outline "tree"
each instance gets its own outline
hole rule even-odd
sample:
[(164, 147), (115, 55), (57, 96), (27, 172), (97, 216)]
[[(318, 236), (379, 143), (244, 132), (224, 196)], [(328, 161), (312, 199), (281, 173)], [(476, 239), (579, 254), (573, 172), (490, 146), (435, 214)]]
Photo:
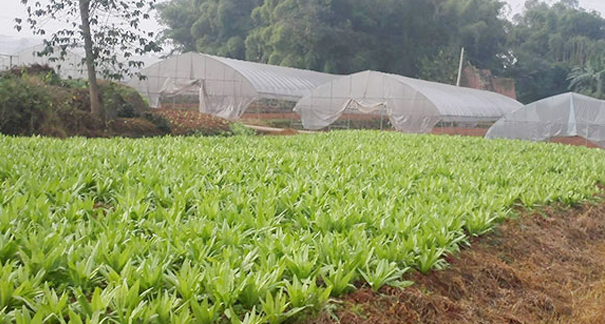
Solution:
[(597, 12), (588, 12), (580, 8), (576, 0), (565, 0), (552, 5), (538, 0), (526, 1), (525, 12), (514, 17), (514, 24), (509, 34), (507, 59), (503, 72), (506, 76), (515, 78), (517, 83), (518, 99), (523, 102), (531, 102), (568, 91), (571, 81), (568, 77), (574, 67), (585, 66), (596, 57), (600, 57), (605, 50), (605, 20)]
[(424, 57), (420, 59), (420, 70), (419, 79), (428, 80), (452, 85), (456, 84), (460, 58), (460, 51), (457, 47), (451, 46), (450, 48), (446, 48), (438, 51), (435, 55)]
[[(143, 32), (140, 27), (141, 21), (150, 18), (149, 13), (154, 8), (155, 0), (50, 0), (42, 1), (20, 0), (27, 8), (28, 16), (25, 22), (36, 35), (47, 35), (47, 32), (39, 22), (45, 19), (51, 19), (62, 22), (71, 27), (55, 31), (44, 42), (46, 49), (39, 55), (50, 55), (59, 51), (59, 58), (65, 54), (68, 48), (84, 47), (85, 53), (84, 63), (87, 67), (91, 109), (91, 113), (103, 121), (107, 118), (101, 104), (97, 76), (97, 72), (109, 79), (121, 79), (126, 75), (133, 75), (132, 69), (141, 67), (144, 62), (136, 60), (133, 56), (161, 50), (160, 46), (153, 40), (154, 32)], [(16, 21), (18, 30), (22, 30), (23, 19), (17, 17)]]
[(567, 79), (570, 81), (569, 89), (587, 95), (600, 99), (605, 99), (605, 57), (600, 57), (592, 60), (584, 66), (574, 68)]
[[(501, 67), (498, 56), (505, 51), (507, 21), (501, 17), (504, 2), (499, 0), (252, 0), (173, 0), (159, 6), (162, 21), (168, 28), (164, 34), (166, 38), (171, 39), (181, 51), (196, 51), (252, 61), (336, 73), (349, 73), (369, 69), (395, 73), (416, 77), (422, 74), (422, 60), (440, 60), (439, 53), (452, 50), (457, 56), (462, 46), (466, 47), (469, 61), (479, 68)], [(447, 79), (450, 75), (438, 75), (436, 79)], [(433, 70), (422, 75), (434, 75)]]
[(245, 40), (252, 26), (251, 13), (262, 1), (256, 0), (174, 0), (157, 5), (160, 13), (160, 21), (168, 27), (161, 37), (172, 41), (180, 51), (197, 51), (211, 54), (240, 59), (245, 59)]
[(510, 23), (501, 16), (505, 7), (505, 2), (501, 0), (448, 0), (442, 2), (438, 7), (435, 22), (440, 25), (440, 32), (447, 36), (447, 42), (441, 46), (449, 46), (458, 53), (461, 47), (465, 48), (467, 58), (472, 65), (482, 69), (500, 69), (502, 63), (498, 55), (505, 51), (507, 39), (507, 31), (510, 27)]

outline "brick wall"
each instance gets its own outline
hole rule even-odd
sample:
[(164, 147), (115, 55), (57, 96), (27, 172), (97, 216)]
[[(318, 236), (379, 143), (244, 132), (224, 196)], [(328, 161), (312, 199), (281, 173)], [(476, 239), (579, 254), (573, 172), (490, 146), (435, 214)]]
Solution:
[(490, 70), (481, 70), (469, 65), (463, 71), (461, 86), (496, 92), (502, 94), (511, 98), (516, 99), (516, 91), (514, 79), (504, 78), (498, 78), (493, 76)]

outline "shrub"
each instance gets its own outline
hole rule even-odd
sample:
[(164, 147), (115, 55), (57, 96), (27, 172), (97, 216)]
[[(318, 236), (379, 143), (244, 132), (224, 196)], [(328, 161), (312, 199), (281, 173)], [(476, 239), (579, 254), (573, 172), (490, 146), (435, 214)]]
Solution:
[(0, 79), (0, 132), (5, 134), (16, 135), (30, 135), (35, 134), (44, 120), (46, 110), (53, 105), (50, 95), (46, 92), (44, 88), (26, 82), (21, 78), (4, 74)]
[[(49, 66), (33, 65), (0, 72), (0, 133), (12, 135), (43, 135), (56, 137), (77, 136), (87, 136), (92, 137), (103, 136), (107, 126), (90, 113), (90, 98), (87, 80), (62, 79)], [(103, 105), (109, 119), (120, 117), (125, 118), (132, 118), (141, 117), (148, 110), (148, 106), (138, 93), (134, 89), (118, 84), (101, 81), (100, 88)], [(163, 133), (169, 133), (170, 129), (167, 122), (163, 118), (150, 116), (148, 119)]]
[(117, 117), (124, 118), (130, 118), (139, 117), (140, 113), (133, 104), (125, 100), (118, 89), (118, 85), (114, 83), (107, 83), (109, 84), (102, 83), (100, 88), (102, 96), (102, 103), (109, 120)]
[(155, 125), (157, 129), (167, 134), (169, 134), (171, 131), (170, 125), (168, 121), (162, 116), (152, 113), (148, 112), (143, 114), (143, 117), (147, 120)]

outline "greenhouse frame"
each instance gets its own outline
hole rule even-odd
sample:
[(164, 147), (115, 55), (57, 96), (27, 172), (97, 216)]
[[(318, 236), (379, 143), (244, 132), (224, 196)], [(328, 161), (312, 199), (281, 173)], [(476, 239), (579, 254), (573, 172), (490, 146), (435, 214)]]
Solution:
[(4, 57), (0, 57), (0, 70), (5, 70), (13, 67), (37, 64), (42, 65), (47, 65), (55, 70), (62, 78), (83, 79), (89, 78), (85, 67), (82, 63), (83, 61), (83, 57), (73, 52), (68, 50), (63, 58), (59, 58), (59, 52), (49, 55), (39, 56), (38, 53), (42, 52), (46, 47), (41, 44), (17, 52), (11, 55)]
[(494, 122), (504, 115), (522, 107), (522, 103), (498, 93), (414, 79), (402, 76), (374, 71), (364, 71), (347, 76), (341, 77), (318, 87), (300, 100), (294, 109), (301, 117), (304, 128), (314, 130), (325, 128), (338, 120), (344, 114), (363, 114), (387, 117), (396, 130), (408, 133), (429, 133), (438, 122), (454, 122), (472, 125), (482, 122)]
[(230, 119), (238, 119), (253, 102), (262, 99), (273, 99), (289, 101), (296, 101), (317, 87), (338, 77), (334, 75), (312, 71), (243, 61), (204, 54), (191, 52), (169, 58), (143, 69), (140, 73), (145, 79), (134, 78), (128, 84), (149, 100), (150, 106), (156, 108), (160, 108), (164, 99), (180, 96), (194, 98), (196, 103), (199, 107), (199, 111)]
[(486, 138), (492, 139), (496, 138), (519, 139), (533, 141), (543, 141), (559, 137), (573, 137), (578, 136), (590, 141), (599, 146), (605, 148), (605, 101), (600, 100), (576, 93), (565, 93), (538, 101), (527, 105), (505, 116), (497, 122), (487, 131)]

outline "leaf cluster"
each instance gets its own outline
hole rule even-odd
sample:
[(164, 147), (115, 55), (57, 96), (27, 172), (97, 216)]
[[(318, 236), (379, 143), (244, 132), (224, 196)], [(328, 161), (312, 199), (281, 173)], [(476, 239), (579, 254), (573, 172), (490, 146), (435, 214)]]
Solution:
[(489, 232), (500, 221), (514, 215), (513, 206), (532, 208), (549, 203), (578, 204), (598, 194), (597, 182), (605, 183), (605, 152), (553, 144), (438, 136), (414, 136), (391, 132), (351, 131), (295, 137), (163, 138), (132, 140), (118, 138), (98, 140), (0, 137), (0, 247), (0, 322), (24, 323), (283, 323), (323, 309), (332, 297), (341, 296), (361, 284), (377, 290), (386, 285), (404, 288), (410, 284), (405, 278), (408, 271), (426, 272), (448, 266), (444, 258), (470, 243), (469, 237)]

